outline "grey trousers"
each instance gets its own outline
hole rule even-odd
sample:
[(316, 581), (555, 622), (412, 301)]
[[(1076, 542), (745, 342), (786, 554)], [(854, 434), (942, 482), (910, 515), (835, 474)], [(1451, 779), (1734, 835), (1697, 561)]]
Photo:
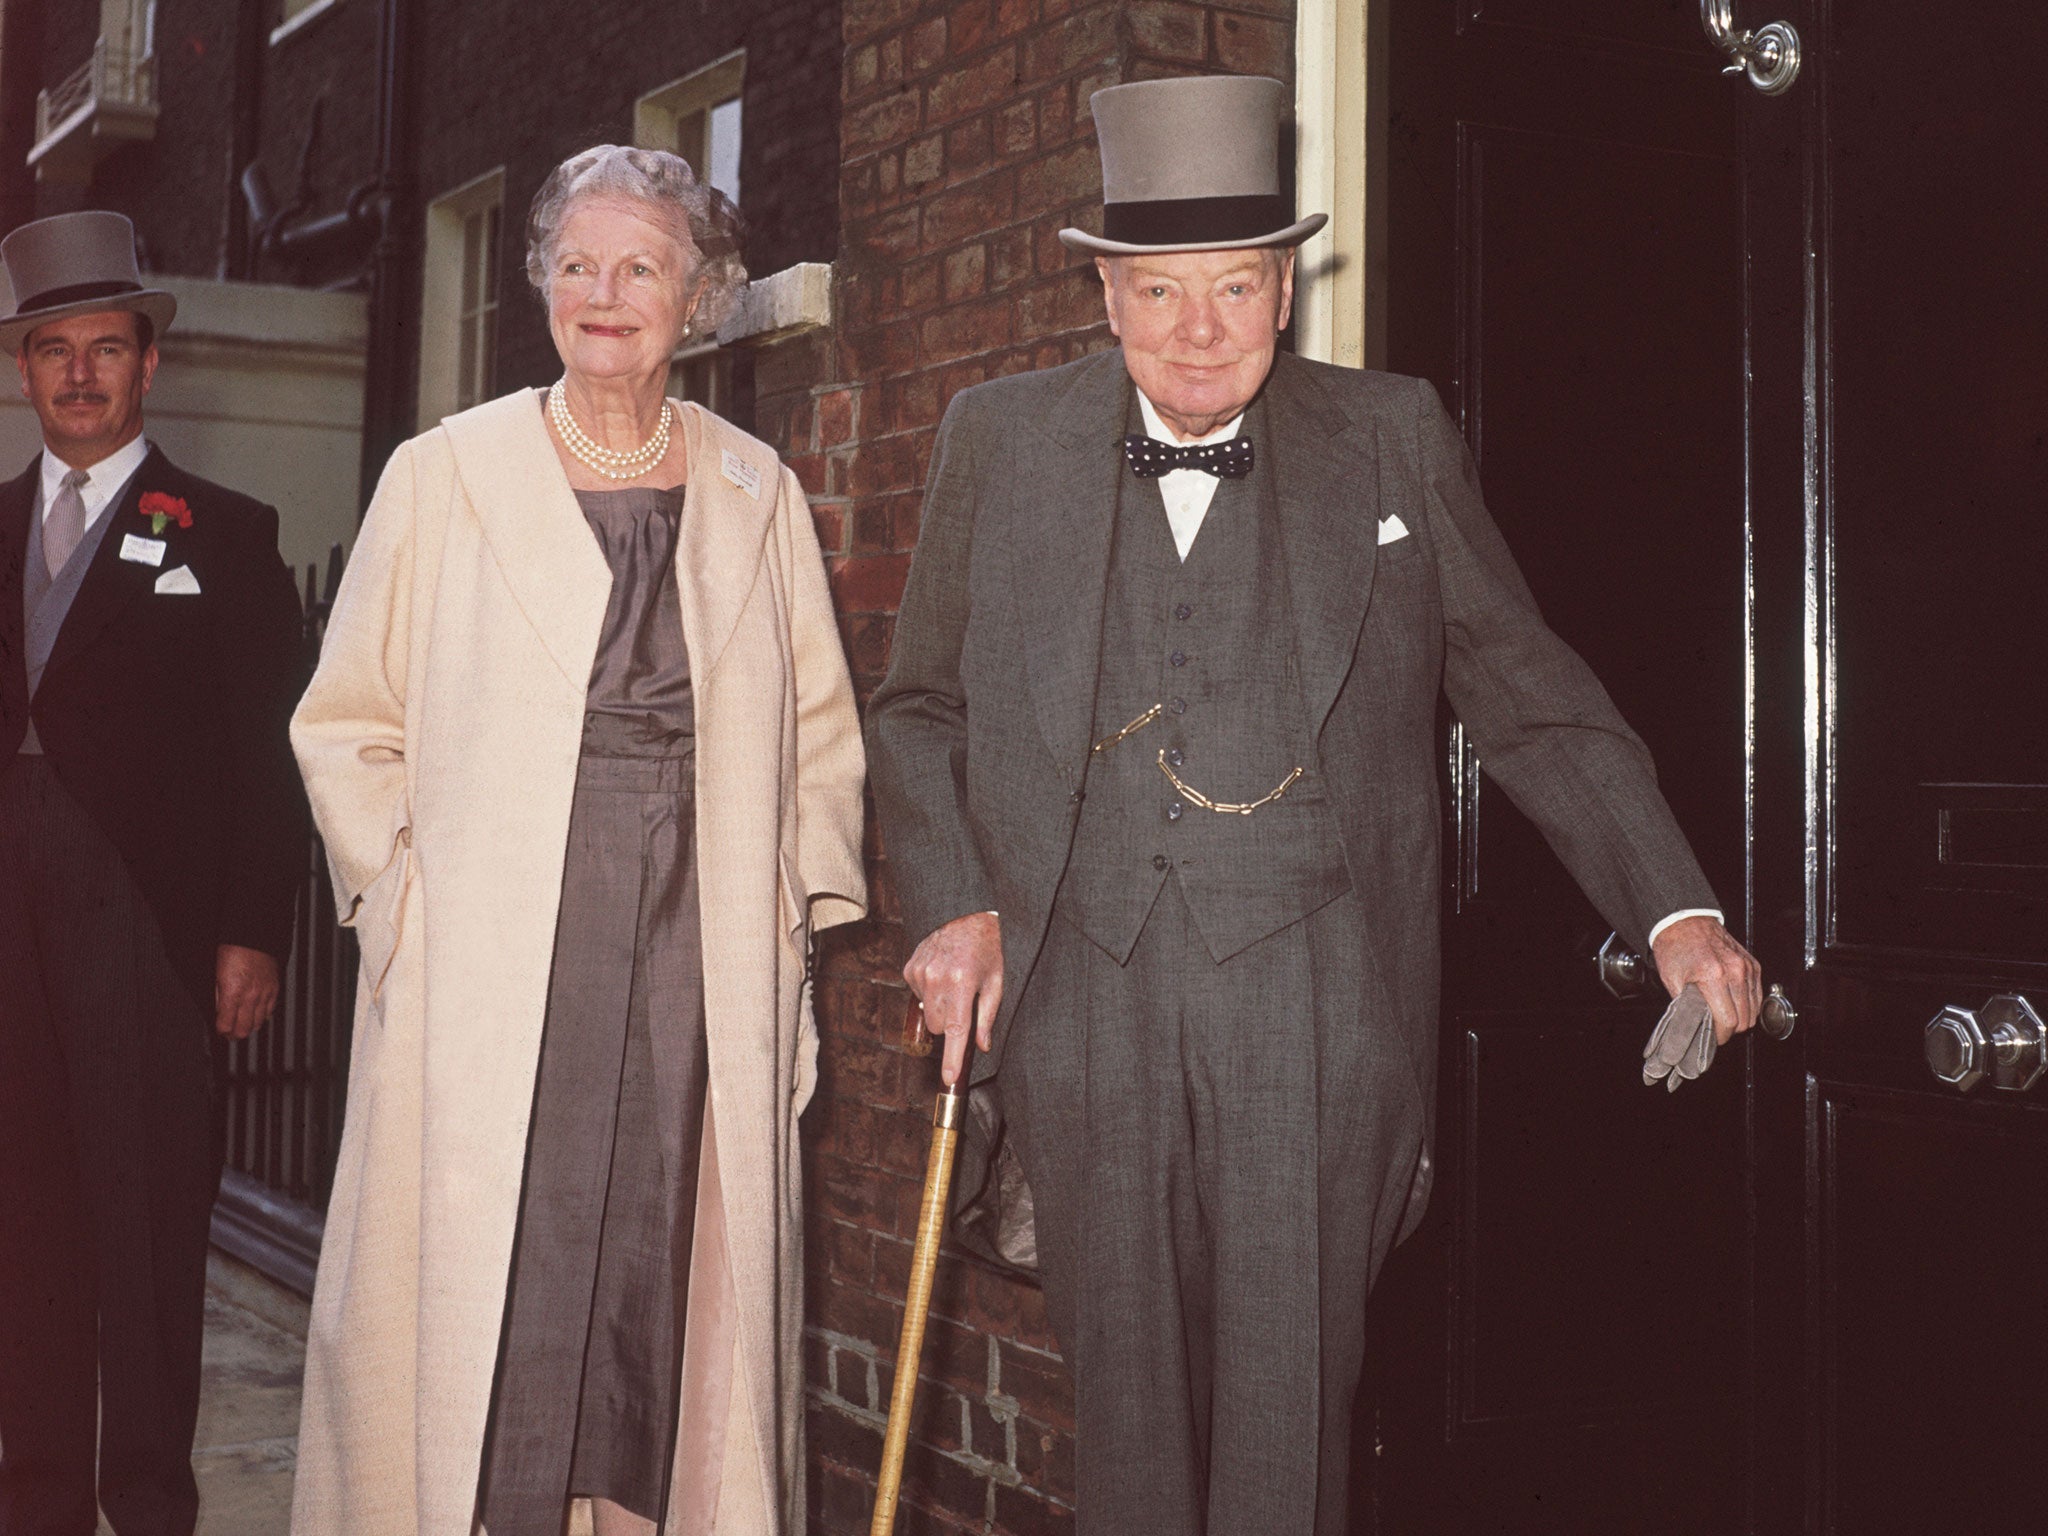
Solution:
[(1000, 1081), (1003, 1111), (1032, 1189), (1044, 1294), (1075, 1384), (1078, 1529), (1082, 1536), (1341, 1536), (1347, 1525), (1350, 1420), (1363, 1358), (1365, 1296), (1396, 1234), (1421, 1148), (1424, 1118), (1412, 1071), (1376, 1003), (1357, 901), (1350, 894), (1218, 965), (1208, 956), (1175, 881), (1167, 882), (1127, 965), (1120, 965), (1056, 913), (1010, 1035)]
[(579, 770), (482, 1493), (482, 1519), (492, 1536), (558, 1536), (570, 1496), (601, 1496), (659, 1523), (678, 1426), (679, 1380), (707, 1075), (690, 759), (584, 758)]
[(96, 1498), (118, 1536), (190, 1536), (199, 1503), (190, 1457), (198, 1406), (209, 1220), (222, 1162), (214, 1118), (210, 1022), (171, 971), (154, 918), (115, 849), (42, 756), (24, 755), (0, 765), (0, 1536), (90, 1536), (97, 1524)]

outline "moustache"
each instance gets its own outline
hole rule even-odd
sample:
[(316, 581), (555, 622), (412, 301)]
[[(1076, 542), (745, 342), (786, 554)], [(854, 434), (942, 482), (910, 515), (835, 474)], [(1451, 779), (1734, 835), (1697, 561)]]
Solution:
[(55, 397), (54, 403), (60, 406), (80, 404), (105, 405), (109, 402), (109, 397), (103, 394), (75, 391), (60, 394)]

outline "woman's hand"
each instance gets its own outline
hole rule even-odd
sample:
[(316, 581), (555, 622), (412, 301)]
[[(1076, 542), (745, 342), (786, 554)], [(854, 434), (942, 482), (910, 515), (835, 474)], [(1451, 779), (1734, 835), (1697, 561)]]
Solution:
[(998, 914), (986, 911), (957, 918), (934, 930), (921, 941), (904, 969), (904, 977), (919, 1001), (925, 1029), (945, 1038), (941, 1077), (949, 1088), (958, 1080), (965, 1060), (969, 1030), (973, 1028), (981, 1051), (992, 1049), (992, 1025), (1001, 1003), (1003, 988), (1003, 962)]

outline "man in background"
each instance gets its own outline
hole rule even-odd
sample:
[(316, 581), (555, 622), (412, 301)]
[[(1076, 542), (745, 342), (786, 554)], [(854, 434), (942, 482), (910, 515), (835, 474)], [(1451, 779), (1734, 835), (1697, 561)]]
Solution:
[(141, 283), (127, 218), (88, 211), (33, 222), (0, 242), (17, 305), (0, 330), (43, 429), (43, 452), (0, 491), (0, 1536), (92, 1536), (101, 1508), (118, 1536), (191, 1536), (199, 1505), (190, 1457), (197, 1412), (208, 1230), (223, 1161), (213, 1108), (212, 1035), (246, 1038), (275, 1007), (309, 829), (285, 728), (304, 679), (299, 606), (278, 550), (275, 509), (181, 471), (143, 436), (143, 409), (176, 300)]

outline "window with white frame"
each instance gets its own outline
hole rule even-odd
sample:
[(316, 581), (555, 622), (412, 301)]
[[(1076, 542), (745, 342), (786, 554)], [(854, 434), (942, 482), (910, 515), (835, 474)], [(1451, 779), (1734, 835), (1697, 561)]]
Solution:
[(635, 142), (639, 147), (666, 150), (684, 157), (700, 177), (738, 203), (740, 190), (740, 161), (745, 54), (740, 50), (639, 98), (635, 108)]
[(721, 416), (729, 415), (732, 404), (732, 356), (728, 350), (714, 345), (696, 347), (678, 354), (673, 361), (668, 387), (669, 394), (677, 398), (694, 402)]
[(425, 431), (445, 417), (484, 401), (494, 394), (497, 327), (503, 260), (501, 244), (504, 174), (500, 167), (433, 200), (426, 210), (425, 270), (422, 296), (419, 425)]
[[(700, 177), (737, 203), (740, 196), (740, 163), (745, 55), (741, 50), (641, 97), (635, 107), (635, 144), (676, 153), (688, 162)], [(717, 414), (727, 414), (732, 404), (732, 360), (730, 354), (713, 343), (699, 342), (676, 355), (669, 386), (672, 395), (698, 403)]]
[(461, 273), (461, 292), (457, 344), (458, 362), (457, 407), (462, 410), (485, 399), (491, 390), (499, 293), (499, 251), (502, 204), (494, 202), (465, 216)]

